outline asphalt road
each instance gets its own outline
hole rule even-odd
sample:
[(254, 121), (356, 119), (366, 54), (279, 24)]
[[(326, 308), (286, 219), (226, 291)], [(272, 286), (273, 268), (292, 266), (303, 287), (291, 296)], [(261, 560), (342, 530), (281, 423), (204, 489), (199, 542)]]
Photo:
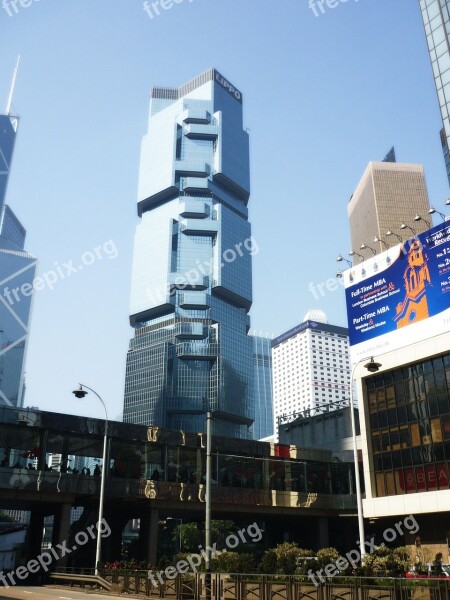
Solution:
[(72, 588), (33, 587), (21, 586), (12, 586), (6, 589), (0, 586), (0, 598), (11, 600), (106, 600), (110, 598), (117, 600), (118, 596), (103, 594), (86, 593), (81, 591), (76, 591)]

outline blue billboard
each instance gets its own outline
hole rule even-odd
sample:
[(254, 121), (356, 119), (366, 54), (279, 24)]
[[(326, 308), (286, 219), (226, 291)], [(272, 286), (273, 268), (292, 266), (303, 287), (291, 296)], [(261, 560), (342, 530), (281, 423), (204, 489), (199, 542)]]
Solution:
[(450, 308), (450, 222), (445, 222), (365, 262), (357, 268), (349, 269), (346, 275), (346, 300), (350, 345), (353, 346), (370, 340), (381, 335), (397, 331), (434, 316)]

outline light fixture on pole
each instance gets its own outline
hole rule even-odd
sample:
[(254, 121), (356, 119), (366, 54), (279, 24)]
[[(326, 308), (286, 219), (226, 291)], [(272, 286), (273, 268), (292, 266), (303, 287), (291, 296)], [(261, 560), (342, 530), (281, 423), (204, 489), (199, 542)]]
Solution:
[(389, 244), (385, 242), (385, 241), (381, 239), (377, 236), (375, 236), (373, 240), (373, 243), (380, 243), (385, 245), (387, 249), (388, 247), (389, 249)]
[(445, 202), (446, 207), (447, 206), (450, 206), (450, 198), (447, 198)]
[(418, 222), (422, 221), (426, 223), (429, 229), (431, 227), (431, 223), (427, 220), (423, 218), (417, 213), (416, 214), (413, 221)]
[(100, 529), (103, 518), (104, 496), (105, 487), (107, 446), (108, 434), (108, 415), (106, 406), (100, 395), (93, 389), (81, 383), (79, 385), (79, 389), (72, 392), (76, 398), (81, 399), (85, 397), (88, 394), (87, 389), (96, 395), (100, 401), (105, 411), (104, 443), (103, 444), (103, 454), (102, 458), (103, 462), (103, 466), (101, 476), (100, 496), (99, 503), (99, 512), (97, 528), (98, 529), (97, 536), (96, 554), (95, 561), (95, 575), (99, 575), (98, 565), (101, 561), (101, 540)]
[(402, 222), (400, 226), (400, 229), (403, 230), (407, 229), (411, 230), (414, 235), (416, 235), (416, 230), (414, 229)]
[(355, 255), (359, 257), (360, 259), (360, 261), (362, 261), (364, 260), (364, 256), (356, 252), (351, 249), (348, 253), (349, 256), (355, 256)]
[(400, 243), (401, 241), (402, 243), (402, 237), (396, 233), (390, 230), (390, 229), (386, 232), (386, 236), (392, 236), (392, 235), (396, 237)]
[(336, 259), (337, 262), (341, 262), (343, 261), (346, 262), (351, 268), (352, 264), (351, 261), (350, 261), (342, 256), (340, 253)]
[(431, 215), (435, 214), (436, 213), (440, 215), (443, 221), (445, 221), (445, 216), (442, 212), (438, 211), (433, 207), (430, 207), (429, 211), (428, 209), (428, 214)]
[(182, 531), (181, 527), (183, 524), (183, 519), (181, 518), (168, 517), (167, 516), (166, 521), (169, 520), (179, 521), (180, 522), (179, 533), (179, 548), (180, 554), (182, 551)]
[(343, 276), (343, 275), (342, 271), (338, 271), (336, 274), (336, 278), (342, 278)]
[(369, 362), (363, 366), (371, 373), (377, 372), (382, 365), (379, 363), (375, 362), (373, 356), (370, 359), (364, 358), (356, 362), (353, 368), (350, 381), (350, 394), (351, 422), (353, 443), (353, 447), (355, 474), (355, 482), (357, 501), (358, 524), (360, 548), (362, 558), (366, 553), (364, 541), (365, 541), (365, 537), (362, 502), (361, 486), (359, 470), (358, 451), (357, 447), (355, 409), (353, 395), (353, 384), (354, 376), (357, 366), (362, 362), (369, 359)]
[(367, 249), (369, 250), (374, 254), (372, 255), (376, 255), (376, 250), (372, 248), (367, 246), (363, 241), (359, 249), (363, 251)]

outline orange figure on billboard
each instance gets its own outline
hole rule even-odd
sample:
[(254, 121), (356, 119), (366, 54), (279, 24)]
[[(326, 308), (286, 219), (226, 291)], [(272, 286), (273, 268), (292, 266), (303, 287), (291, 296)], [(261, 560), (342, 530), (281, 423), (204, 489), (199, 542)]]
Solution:
[(427, 257), (420, 242), (416, 240), (411, 243), (408, 253), (408, 264), (403, 275), (406, 292), (404, 300), (397, 305), (396, 312), (394, 319), (397, 323), (397, 328), (403, 327), (418, 321), (428, 318), (429, 314), (426, 291), (426, 283), (431, 284), (430, 274), (427, 263)]

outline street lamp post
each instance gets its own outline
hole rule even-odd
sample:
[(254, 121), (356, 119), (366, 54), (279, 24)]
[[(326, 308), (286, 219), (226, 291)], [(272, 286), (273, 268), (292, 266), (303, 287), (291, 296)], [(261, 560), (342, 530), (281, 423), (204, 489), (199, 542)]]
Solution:
[(101, 475), (100, 497), (99, 502), (99, 512), (97, 528), (98, 527), (95, 563), (95, 575), (99, 575), (98, 565), (101, 560), (101, 541), (100, 528), (103, 518), (104, 496), (105, 487), (106, 467), (107, 446), (108, 434), (108, 415), (106, 406), (100, 395), (93, 389), (85, 385), (80, 383), (78, 390), (73, 391), (74, 396), (80, 399), (85, 397), (88, 393), (83, 388), (90, 391), (96, 395), (100, 401), (105, 411), (105, 424), (103, 450), (103, 467)]
[(209, 407), (206, 415), (207, 437), (206, 462), (206, 491), (205, 514), (205, 536), (206, 558), (206, 570), (208, 574), (211, 569), (211, 487), (212, 465), (212, 413)]
[(358, 526), (361, 555), (362, 558), (366, 554), (364, 540), (365, 542), (365, 536), (363, 514), (361, 486), (359, 468), (358, 454), (356, 434), (355, 417), (355, 410), (353, 396), (353, 384), (354, 376), (357, 366), (362, 362), (366, 360), (370, 361), (364, 366), (369, 372), (373, 373), (378, 371), (381, 365), (380, 363), (375, 362), (373, 356), (369, 359), (365, 358), (358, 360), (353, 367), (350, 383), (351, 424), (352, 430), (353, 446), (355, 475), (355, 482), (357, 501)]

